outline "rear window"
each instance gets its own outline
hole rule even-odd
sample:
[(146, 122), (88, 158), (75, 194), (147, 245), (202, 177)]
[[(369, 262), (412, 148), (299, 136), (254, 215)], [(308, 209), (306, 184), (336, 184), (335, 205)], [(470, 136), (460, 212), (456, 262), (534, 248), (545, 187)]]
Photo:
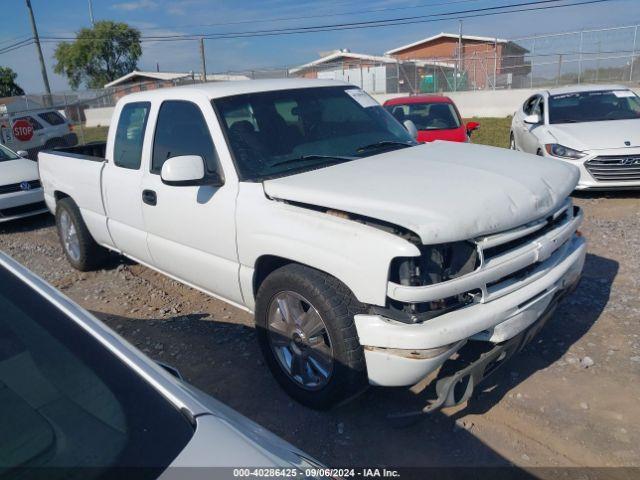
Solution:
[(461, 123), (457, 112), (454, 106), (448, 103), (412, 103), (408, 104), (397, 104), (384, 107), (401, 123), (407, 120), (411, 120), (415, 125), (418, 130), (432, 130), (455, 129), (460, 127)]
[(50, 125), (55, 126), (64, 124), (66, 121), (64, 117), (55, 111), (51, 111), (47, 112), (41, 113), (37, 115), (43, 120)]
[[(120, 478), (115, 467), (141, 467), (134, 472), (137, 478), (155, 478), (168, 466), (189, 441), (194, 432), (193, 427), (179, 411), (146, 382), (77, 324), (5, 269), (0, 267), (0, 403), (0, 471), (38, 466), (40, 472), (47, 467), (101, 467), (82, 469), (82, 478)], [(60, 478), (73, 476), (61, 474)]]
[(150, 102), (135, 102), (127, 104), (123, 107), (118, 121), (114, 149), (114, 164), (119, 167), (131, 169), (139, 169), (141, 164), (141, 157), (144, 137), (150, 106)]

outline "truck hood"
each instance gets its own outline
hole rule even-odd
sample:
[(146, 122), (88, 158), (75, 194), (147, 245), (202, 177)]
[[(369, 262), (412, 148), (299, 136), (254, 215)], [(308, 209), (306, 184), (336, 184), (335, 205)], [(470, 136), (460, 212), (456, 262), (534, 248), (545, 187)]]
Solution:
[[(593, 150), (627, 148), (640, 146), (640, 119), (633, 119), (631, 120), (617, 120), (597, 122), (588, 122), (568, 124), (553, 124), (548, 126), (548, 132), (556, 139), (559, 144), (581, 151)], [(630, 142), (630, 145), (626, 145), (625, 142)]]
[(265, 193), (272, 198), (344, 211), (384, 221), (409, 229), (419, 235), (424, 245), (469, 239), (482, 235), (511, 229), (548, 214), (560, 206), (576, 185), (579, 177), (578, 169), (563, 162), (504, 149), (468, 144), (437, 141), (433, 143), (394, 151), (320, 169), (264, 182)]
[(29, 181), (38, 179), (38, 172), (37, 163), (27, 159), (15, 159), (15, 160), (0, 161), (0, 185), (8, 185), (22, 182), (23, 181)]

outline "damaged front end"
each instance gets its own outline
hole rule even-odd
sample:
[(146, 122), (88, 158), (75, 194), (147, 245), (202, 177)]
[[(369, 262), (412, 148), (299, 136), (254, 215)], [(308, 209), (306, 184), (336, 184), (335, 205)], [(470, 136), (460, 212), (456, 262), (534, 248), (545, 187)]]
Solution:
[(478, 383), (526, 344), (550, 316), (559, 299), (577, 285), (584, 264), (586, 243), (577, 230), (582, 220), (582, 212), (568, 200), (550, 215), (508, 231), (478, 237), (470, 240), (438, 245), (419, 245), (420, 256), (394, 259), (390, 266), (386, 306), (370, 306), (369, 314), (355, 316), (360, 342), (364, 346), (370, 384), (383, 386), (411, 386), (437, 371), (441, 372), (435, 382), (436, 398), (424, 411), (457, 404), (467, 400)]

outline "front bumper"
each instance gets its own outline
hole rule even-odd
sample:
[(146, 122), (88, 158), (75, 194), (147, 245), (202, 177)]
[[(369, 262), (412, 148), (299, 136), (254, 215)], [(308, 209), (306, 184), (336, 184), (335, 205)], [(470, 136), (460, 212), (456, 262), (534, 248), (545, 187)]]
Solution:
[(468, 341), (481, 340), (498, 344), (513, 338), (536, 322), (547, 310), (560, 293), (572, 287), (578, 280), (582, 271), (586, 254), (586, 242), (582, 237), (573, 236), (548, 261), (540, 264), (535, 275), (535, 280), (506, 294), (485, 303), (475, 303), (418, 324), (406, 324), (378, 315), (355, 315), (355, 322), (360, 342), (364, 346), (369, 381), (372, 385), (387, 386), (406, 386), (413, 385), (438, 368)]
[(47, 212), (48, 210), (44, 201), (44, 195), (42, 187), (32, 190), (1, 194), (0, 197), (0, 223), (20, 218)]

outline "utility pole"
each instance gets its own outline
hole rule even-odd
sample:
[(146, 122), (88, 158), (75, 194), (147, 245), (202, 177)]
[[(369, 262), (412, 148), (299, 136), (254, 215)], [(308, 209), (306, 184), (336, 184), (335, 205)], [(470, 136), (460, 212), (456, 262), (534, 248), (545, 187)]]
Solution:
[(93, 13), (92, 0), (88, 0), (89, 12), (91, 26), (94, 27), (95, 25), (94, 15)]
[(458, 76), (462, 75), (462, 20), (459, 20), (459, 26), (458, 49), (458, 59), (456, 72), (456, 76), (454, 86), (454, 91), (457, 91), (458, 80)]
[(201, 56), (202, 76), (202, 83), (206, 82), (206, 67), (205, 52), (204, 39), (202, 36), (200, 39), (200, 52)]
[(51, 99), (51, 92), (49, 83), (45, 64), (43, 56), (40, 42), (35, 20), (30, 0), (26, 0), (26, 4), (28, 9), (32, 30), (34, 39), (37, 49), (41, 70), (42, 77), (46, 92), (49, 97), (49, 102)]

